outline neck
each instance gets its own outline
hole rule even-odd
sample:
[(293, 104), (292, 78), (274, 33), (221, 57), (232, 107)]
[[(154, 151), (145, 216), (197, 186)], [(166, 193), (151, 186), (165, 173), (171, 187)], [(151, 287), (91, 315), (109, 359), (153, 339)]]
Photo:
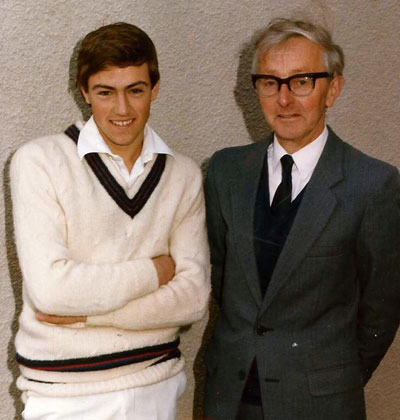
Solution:
[(323, 126), (317, 133), (313, 133), (308, 136), (301, 138), (292, 139), (288, 139), (280, 138), (280, 137), (276, 135), (276, 138), (279, 143), (285, 150), (288, 154), (293, 154), (314, 141), (315, 140), (321, 135), (323, 131), (325, 126)]
[(119, 156), (123, 159), (125, 165), (129, 173), (131, 171), (136, 161), (140, 155), (142, 150), (143, 144), (143, 139), (140, 143), (133, 148), (131, 144), (128, 148), (128, 146), (124, 146), (108, 145), (112, 153)]

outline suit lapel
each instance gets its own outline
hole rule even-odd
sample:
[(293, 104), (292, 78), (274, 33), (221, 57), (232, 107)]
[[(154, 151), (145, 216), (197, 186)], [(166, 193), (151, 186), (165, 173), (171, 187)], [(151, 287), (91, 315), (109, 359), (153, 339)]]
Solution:
[(254, 144), (250, 151), (243, 160), (239, 162), (238, 169), (231, 184), (231, 199), (233, 222), (233, 230), (236, 249), (250, 290), (258, 306), (261, 306), (262, 300), (262, 296), (259, 281), (259, 277), (256, 259), (254, 253), (254, 237), (253, 233), (254, 227), (254, 216), (256, 197), (264, 162), (267, 153), (267, 149), (272, 137), (268, 137), (267, 141)]
[(303, 259), (315, 240), (326, 224), (336, 205), (337, 201), (335, 196), (331, 190), (332, 187), (343, 178), (343, 149), (342, 142), (330, 129), (328, 139), (320, 159), (308, 184), (291, 230), (279, 258), (270, 282), (261, 310), (265, 310), (270, 304), (278, 292), (288, 280), (290, 276)]

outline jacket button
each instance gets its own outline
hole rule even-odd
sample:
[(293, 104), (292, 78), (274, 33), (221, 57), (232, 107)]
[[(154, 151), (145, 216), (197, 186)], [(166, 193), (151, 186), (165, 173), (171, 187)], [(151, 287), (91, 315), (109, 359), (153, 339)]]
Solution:
[(243, 370), (239, 370), (238, 374), (238, 378), (240, 381), (244, 381), (246, 378), (246, 372)]
[(267, 334), (268, 332), (273, 331), (273, 328), (269, 328), (264, 326), (260, 324), (259, 323), (256, 327), (256, 333), (261, 336), (263, 336)]

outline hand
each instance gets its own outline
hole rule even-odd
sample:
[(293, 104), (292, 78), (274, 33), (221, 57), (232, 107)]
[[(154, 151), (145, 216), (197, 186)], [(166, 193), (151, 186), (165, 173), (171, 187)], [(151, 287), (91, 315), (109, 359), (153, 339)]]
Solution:
[(162, 255), (152, 259), (153, 262), (157, 271), (160, 286), (167, 284), (168, 282), (172, 280), (175, 274), (175, 264), (173, 259), (170, 256)]
[(86, 322), (87, 318), (86, 316), (60, 316), (45, 314), (39, 311), (35, 312), (36, 319), (42, 322), (46, 322), (52, 324), (63, 325), (72, 324), (80, 322)]

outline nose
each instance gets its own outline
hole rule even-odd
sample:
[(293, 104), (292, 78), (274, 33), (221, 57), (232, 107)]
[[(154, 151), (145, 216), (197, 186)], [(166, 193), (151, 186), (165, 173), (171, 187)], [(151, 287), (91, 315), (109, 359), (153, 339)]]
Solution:
[(277, 100), (278, 104), (284, 107), (288, 106), (292, 101), (293, 103), (293, 96), (287, 84), (282, 84), (279, 91), (278, 90), (278, 95)]
[(114, 112), (118, 115), (126, 115), (128, 112), (129, 104), (127, 96), (123, 93), (119, 93), (116, 97), (114, 107)]

